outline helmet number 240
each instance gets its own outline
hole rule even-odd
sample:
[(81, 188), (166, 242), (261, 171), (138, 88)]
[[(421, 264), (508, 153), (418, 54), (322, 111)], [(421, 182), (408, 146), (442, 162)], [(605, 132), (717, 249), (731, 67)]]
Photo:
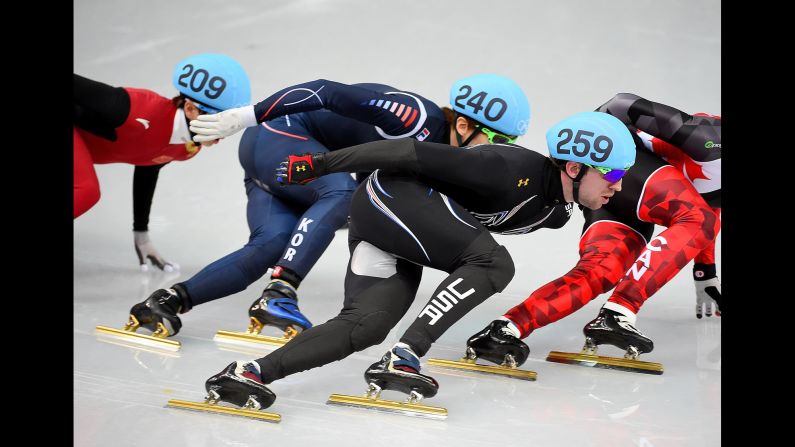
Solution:
[[(487, 95), (485, 91), (481, 91), (471, 96), (473, 90), (470, 85), (462, 85), (459, 90), (459, 95), (455, 97), (454, 105), (462, 109), (466, 109), (466, 106), (470, 106), (476, 115), (480, 115), (480, 111), (484, 109), (483, 103)], [(489, 121), (498, 121), (504, 114), (507, 108), (507, 104), (502, 98), (493, 98), (486, 104), (483, 116)], [(464, 105), (460, 101), (468, 98), (469, 98)], [(495, 106), (499, 107), (495, 112)]]
[(208, 71), (203, 69), (194, 70), (193, 64), (188, 64), (183, 67), (184, 72), (179, 76), (178, 81), (179, 85), (189, 88), (196, 93), (200, 93), (205, 86), (209, 87), (204, 92), (207, 98), (214, 99), (218, 98), (227, 86), (227, 82), (219, 76), (210, 77)]
[[(604, 135), (600, 135), (593, 139), (593, 151), (591, 151), (591, 143), (590, 138), (594, 137), (595, 133), (583, 130), (578, 130), (575, 136), (573, 129), (564, 128), (558, 133), (558, 137), (564, 137), (558, 143), (556, 147), (558, 154), (569, 154), (573, 152), (577, 157), (583, 157), (590, 152), (590, 158), (595, 162), (603, 162), (608, 158), (613, 147), (613, 141)], [(563, 145), (567, 144), (571, 140), (574, 135), (573, 147), (564, 149)]]

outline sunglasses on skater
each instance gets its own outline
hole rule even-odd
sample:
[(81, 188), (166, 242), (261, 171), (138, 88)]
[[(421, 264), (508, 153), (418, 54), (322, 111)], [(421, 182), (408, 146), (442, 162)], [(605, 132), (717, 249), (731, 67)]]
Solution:
[(513, 144), (518, 138), (518, 136), (511, 136), (500, 133), (479, 125), (474, 126), (486, 135), (490, 144), (503, 144), (508, 143)]
[(627, 172), (627, 170), (617, 169), (595, 166), (585, 163), (583, 164), (600, 172), (605, 180), (611, 183), (614, 183), (620, 180)]

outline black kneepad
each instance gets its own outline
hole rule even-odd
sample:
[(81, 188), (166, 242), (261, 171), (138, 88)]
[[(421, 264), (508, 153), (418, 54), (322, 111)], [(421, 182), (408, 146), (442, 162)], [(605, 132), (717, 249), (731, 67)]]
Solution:
[(351, 332), (350, 338), (351, 344), (356, 351), (360, 351), (369, 347), (383, 342), (386, 338), (393, 325), (389, 312), (383, 311), (375, 311), (361, 317)]

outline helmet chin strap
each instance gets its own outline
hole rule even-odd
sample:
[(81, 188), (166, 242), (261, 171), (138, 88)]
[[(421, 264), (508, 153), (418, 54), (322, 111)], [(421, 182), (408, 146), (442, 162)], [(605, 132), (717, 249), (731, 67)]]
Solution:
[(583, 205), (579, 201), (579, 197), (578, 197), (580, 181), (584, 176), (588, 168), (588, 167), (581, 163), (581, 168), (576, 177), (570, 177), (567, 171), (566, 174), (573, 182), (573, 201), (579, 205)]

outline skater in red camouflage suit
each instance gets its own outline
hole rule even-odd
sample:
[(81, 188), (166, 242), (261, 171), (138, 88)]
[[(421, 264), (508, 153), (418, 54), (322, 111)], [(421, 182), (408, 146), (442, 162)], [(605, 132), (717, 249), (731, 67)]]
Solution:
[[(569, 315), (596, 297), (614, 288), (612, 295), (600, 311), (599, 316), (584, 328), (585, 335), (600, 343), (612, 344), (623, 349), (633, 346), (641, 353), (651, 351), (654, 343), (634, 328), (637, 313), (644, 302), (661, 288), (692, 260), (696, 260), (694, 271), (698, 296), (697, 317), (701, 317), (701, 302), (714, 299), (720, 305), (719, 283), (715, 272), (714, 245), (720, 226), (720, 118), (701, 114), (692, 116), (668, 106), (652, 102), (631, 94), (619, 94), (597, 110), (615, 115), (632, 130), (638, 147), (636, 162), (623, 179), (622, 190), (599, 210), (584, 209), (585, 223), (579, 246), (580, 260), (569, 272), (536, 290), (524, 301), (468, 340), (467, 344), (480, 354), (490, 351), (493, 359), (527, 348), (519, 339), (527, 337), (532, 331)], [(668, 228), (652, 239), (655, 223)], [(707, 304), (707, 316), (712, 315)]]
[[(675, 167), (689, 180), (716, 214), (720, 217), (721, 201), (721, 168), (720, 117), (701, 113), (690, 116), (668, 106), (649, 101), (632, 94), (623, 93), (617, 95), (598, 110), (609, 113), (621, 119), (630, 129), (634, 129), (646, 147)], [(720, 316), (721, 291), (715, 264), (715, 240), (702, 251), (697, 254), (694, 260), (693, 273), (697, 295), (696, 315), (699, 320), (704, 312), (710, 318), (714, 307), (715, 316)], [(665, 132), (660, 132), (657, 117), (664, 118), (672, 117), (683, 132), (673, 134), (668, 140), (654, 136), (670, 134)], [(706, 132), (690, 139), (691, 131)]]
[[(133, 180), (133, 227), (135, 247), (142, 270), (147, 270), (147, 260), (160, 269), (168, 271), (178, 270), (178, 264), (165, 261), (148, 237), (148, 222), (153, 197), (160, 169), (170, 162), (188, 160), (198, 153), (202, 146), (194, 143), (187, 122), (203, 113), (212, 113), (246, 104), (250, 101), (249, 81), (241, 66), (226, 55), (202, 54), (184, 60), (175, 68), (174, 85), (181, 93), (171, 100), (147, 89), (115, 87), (74, 74), (73, 86), (75, 126), (73, 130), (74, 158), (74, 218), (78, 217), (95, 205), (101, 196), (94, 164), (123, 163), (136, 165)], [(218, 140), (201, 143), (206, 146), (214, 145)]]

